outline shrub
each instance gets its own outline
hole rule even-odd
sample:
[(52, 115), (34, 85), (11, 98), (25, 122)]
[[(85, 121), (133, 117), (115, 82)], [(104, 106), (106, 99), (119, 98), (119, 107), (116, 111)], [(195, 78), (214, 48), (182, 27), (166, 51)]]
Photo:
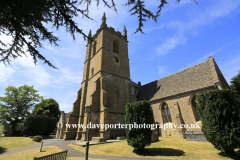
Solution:
[(223, 151), (230, 156), (234, 155), (234, 148), (240, 147), (240, 119), (239, 114), (233, 101), (230, 90), (213, 90), (215, 91), (210, 91), (206, 93), (201, 94), (197, 96), (197, 101), (198, 103), (197, 108), (199, 112), (202, 122), (202, 130), (205, 135), (207, 140), (213, 144), (216, 149)]
[(57, 118), (44, 116), (45, 115), (29, 115), (26, 120), (24, 124), (24, 134), (27, 136), (39, 135), (46, 136), (50, 135), (55, 129), (56, 127), (57, 122)]
[(240, 106), (240, 70), (239, 72), (236, 76), (232, 77), (231, 81), (230, 84), (231, 82), (230, 88), (231, 86), (231, 91), (232, 91), (236, 99)]
[(32, 140), (37, 142), (41, 142), (43, 137), (39, 135), (35, 136), (34, 136)]
[(48, 124), (46, 132), (45, 130), (45, 135), (49, 135), (54, 132), (54, 130), (58, 127), (56, 125), (58, 121), (57, 118), (51, 117), (52, 118), (48, 118)]
[[(147, 101), (138, 101), (140, 102), (132, 103), (128, 103), (126, 106), (126, 110), (125, 123), (134, 125), (134, 122), (136, 122), (136, 124), (152, 124), (153, 122), (153, 115), (152, 111), (150, 107), (150, 103)], [(150, 145), (151, 145), (151, 129), (143, 128), (133, 128), (132, 126), (130, 131), (129, 125), (125, 130), (126, 132), (126, 136), (128, 144), (129, 145), (130, 145), (135, 148), (133, 149), (140, 150), (144, 149), (145, 146)]]
[(26, 136), (41, 135), (43, 136), (46, 135), (46, 130), (47, 132), (49, 118), (45, 116), (41, 115), (29, 115), (24, 123), (24, 133)]

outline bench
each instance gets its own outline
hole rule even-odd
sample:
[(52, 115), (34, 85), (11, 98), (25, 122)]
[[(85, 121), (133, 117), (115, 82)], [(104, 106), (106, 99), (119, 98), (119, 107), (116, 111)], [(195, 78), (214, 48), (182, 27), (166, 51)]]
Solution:
[(69, 150), (67, 150), (53, 154), (40, 157), (34, 157), (33, 160), (66, 160), (67, 155), (67, 151)]

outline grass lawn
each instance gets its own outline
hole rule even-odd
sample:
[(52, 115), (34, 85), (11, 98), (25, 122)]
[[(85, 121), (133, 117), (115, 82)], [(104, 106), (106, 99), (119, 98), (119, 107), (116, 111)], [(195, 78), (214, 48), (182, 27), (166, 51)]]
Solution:
[[(161, 138), (160, 137), (159, 142), (152, 143), (151, 146), (146, 147), (144, 152), (140, 153), (135, 153), (133, 152), (133, 148), (127, 144), (127, 141), (125, 141), (95, 145), (90, 146), (89, 150), (89, 154), (96, 155), (109, 156), (128, 157), (145, 158), (149, 158), (172, 159), (212, 159), (217, 160), (230, 159), (218, 150), (214, 148), (212, 144), (208, 142), (186, 141), (185, 139), (175, 138)], [(85, 147), (83, 147), (77, 146), (73, 144), (69, 144), (68, 146), (85, 153)], [(235, 159), (240, 159), (240, 152), (236, 150), (236, 155)]]
[(8, 160), (12, 159), (17, 160), (33, 160), (33, 157), (39, 157), (55, 153), (63, 151), (60, 147), (54, 146), (47, 146), (42, 148), (42, 152), (39, 151), (39, 147), (37, 148), (32, 149), (23, 151), (3, 156), (0, 157), (1, 160)]
[[(60, 147), (56, 146), (47, 146), (42, 148), (42, 152), (39, 151), (39, 148), (36, 148), (24, 151), (11, 154), (3, 156), (0, 157), (1, 160), (12, 160), (10, 159), (19, 160), (33, 160), (33, 157), (39, 157), (47, 155), (52, 154), (63, 151)], [(66, 159), (69, 160), (85, 160), (85, 157), (70, 157)], [(91, 160), (96, 160), (98, 159), (90, 158), (88, 159)], [(103, 160), (102, 158), (101, 160)]]
[(2, 152), (11, 150), (23, 147), (29, 146), (35, 144), (39, 144), (39, 142), (32, 141), (32, 138), (24, 137), (6, 137), (0, 136), (0, 153), (2, 153)]

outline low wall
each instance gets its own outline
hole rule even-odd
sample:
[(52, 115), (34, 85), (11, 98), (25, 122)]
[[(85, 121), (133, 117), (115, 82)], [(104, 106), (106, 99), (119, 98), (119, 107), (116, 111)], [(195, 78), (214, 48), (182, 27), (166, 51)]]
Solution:
[(201, 131), (187, 131), (185, 132), (186, 138), (186, 140), (193, 141), (202, 141), (207, 142), (206, 138), (203, 132)]

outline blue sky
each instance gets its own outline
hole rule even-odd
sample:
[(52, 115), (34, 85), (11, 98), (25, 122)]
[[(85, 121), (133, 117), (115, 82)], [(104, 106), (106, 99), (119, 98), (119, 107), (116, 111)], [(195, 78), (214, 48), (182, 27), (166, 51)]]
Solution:
[[(132, 81), (136, 82), (140, 81), (145, 84), (169, 75), (199, 63), (208, 59), (209, 56), (213, 56), (228, 83), (240, 70), (240, 0), (234, 0), (229, 1), (223, 0), (197, 0), (198, 4), (190, 0), (183, 0), (177, 5), (174, 0), (169, 0), (169, 4), (165, 5), (159, 18), (157, 23), (151, 20), (144, 24), (143, 30), (146, 35), (139, 33), (133, 34), (138, 26), (138, 21), (136, 16), (130, 16), (129, 7), (121, 5), (128, 1), (115, 0), (118, 11), (118, 15), (113, 9), (109, 9), (101, 4), (98, 8), (92, 3), (89, 14), (95, 21), (84, 19), (81, 16), (75, 19), (81, 29), (87, 34), (91, 28), (93, 35), (101, 24), (101, 19), (104, 11), (106, 13), (107, 25), (116, 28), (114, 29), (122, 32), (125, 24), (128, 32), (128, 42), (130, 65), (130, 72)], [(0, 96), (4, 95), (5, 89), (9, 84), (18, 87), (24, 84), (34, 86), (43, 97), (55, 99), (59, 103), (61, 111), (70, 112), (73, 104), (76, 99), (77, 92), (80, 88), (81, 84), (86, 51), (86, 44), (81, 35), (77, 35), (74, 42), (70, 34), (66, 33), (64, 27), (57, 31), (51, 28), (47, 23), (46, 26), (60, 38), (59, 46), (50, 45), (47, 41), (43, 42), (44, 48), (39, 51), (56, 66), (60, 70), (55, 70), (40, 61), (35, 66), (30, 56), (12, 60), (11, 66), (0, 63)], [(160, 2), (156, 0), (151, 0), (146, 6), (153, 11), (157, 11), (156, 7)], [(1, 40), (8, 42), (12, 40), (8, 37), (0, 36)]]

